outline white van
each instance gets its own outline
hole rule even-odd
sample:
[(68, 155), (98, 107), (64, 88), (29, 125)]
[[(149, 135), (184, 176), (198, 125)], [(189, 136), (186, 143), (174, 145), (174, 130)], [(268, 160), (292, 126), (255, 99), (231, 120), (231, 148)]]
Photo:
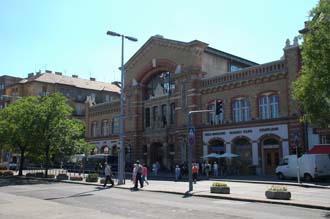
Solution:
[(317, 178), (330, 178), (330, 154), (305, 154), (298, 158), (298, 164), (296, 155), (289, 155), (284, 157), (279, 164), (276, 169), (276, 173), (279, 179), (297, 177), (297, 165), (299, 165), (299, 173), (300, 177), (305, 179), (307, 181), (311, 181)]

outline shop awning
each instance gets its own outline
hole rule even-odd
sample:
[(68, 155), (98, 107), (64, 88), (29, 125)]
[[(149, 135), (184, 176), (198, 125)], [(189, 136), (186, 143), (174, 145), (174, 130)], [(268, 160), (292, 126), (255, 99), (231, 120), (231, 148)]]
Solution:
[(314, 147), (307, 153), (312, 154), (330, 154), (330, 145), (314, 145)]

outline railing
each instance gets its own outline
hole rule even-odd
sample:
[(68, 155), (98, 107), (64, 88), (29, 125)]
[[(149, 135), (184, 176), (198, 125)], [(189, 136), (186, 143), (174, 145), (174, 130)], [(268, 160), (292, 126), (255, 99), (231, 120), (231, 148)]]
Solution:
[(208, 79), (204, 79), (202, 82), (202, 87), (206, 88), (207, 87), (218, 85), (238, 80), (247, 79), (253, 78), (261, 76), (275, 73), (284, 72), (285, 70), (285, 66), (284, 61), (280, 60), (256, 66), (254, 66), (247, 68), (234, 72), (229, 72), (224, 74), (220, 76), (218, 76)]

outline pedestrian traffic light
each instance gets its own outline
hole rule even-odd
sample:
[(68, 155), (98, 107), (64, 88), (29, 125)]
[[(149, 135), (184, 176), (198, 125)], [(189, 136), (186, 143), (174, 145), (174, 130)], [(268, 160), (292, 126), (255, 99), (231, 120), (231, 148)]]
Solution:
[(221, 100), (217, 100), (214, 102), (216, 102), (215, 106), (216, 105), (215, 109), (216, 108), (215, 110), (215, 114), (218, 115), (222, 113), (223, 111), (223, 107), (222, 109), (223, 105), (222, 107), (223, 101)]

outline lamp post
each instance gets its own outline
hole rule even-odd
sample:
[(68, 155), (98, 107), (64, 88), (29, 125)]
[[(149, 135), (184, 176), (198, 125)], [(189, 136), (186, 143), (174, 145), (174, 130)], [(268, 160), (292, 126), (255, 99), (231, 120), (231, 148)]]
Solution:
[(192, 170), (192, 146), (194, 145), (195, 141), (195, 130), (192, 124), (192, 114), (199, 113), (209, 112), (213, 112), (213, 110), (197, 110), (195, 111), (189, 111), (188, 116), (188, 175), (189, 187), (189, 191), (193, 191), (193, 187)]
[(120, 150), (118, 162), (118, 184), (120, 185), (125, 183), (125, 150), (124, 145), (123, 130), (123, 124), (124, 104), (124, 76), (125, 72), (124, 67), (124, 39), (127, 39), (131, 41), (136, 42), (137, 40), (136, 38), (110, 31), (107, 31), (107, 35), (113, 36), (116, 37), (121, 37), (122, 41), (121, 54), (121, 69), (120, 67), (121, 73), (121, 78), (120, 99), (120, 120), (119, 124)]

